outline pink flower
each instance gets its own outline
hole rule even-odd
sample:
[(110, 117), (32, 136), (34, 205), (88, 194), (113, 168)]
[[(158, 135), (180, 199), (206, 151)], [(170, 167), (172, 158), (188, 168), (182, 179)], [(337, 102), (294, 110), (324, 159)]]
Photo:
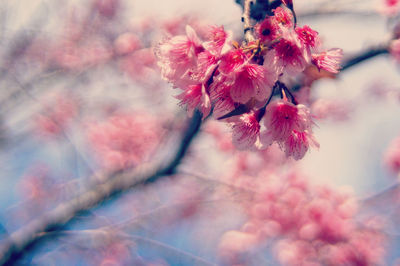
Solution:
[(208, 37), (209, 41), (203, 43), (203, 47), (215, 56), (219, 56), (224, 54), (231, 49), (232, 49), (232, 47), (230, 43), (232, 37), (230, 32), (225, 31), (223, 26), (218, 27), (216, 26), (210, 26), (209, 30), (209, 34)]
[(276, 22), (277, 23), (287, 28), (289, 28), (293, 27), (293, 15), (288, 9), (284, 9), (284, 8), (279, 7), (274, 10), (274, 17), (273, 17)]
[(190, 85), (184, 92), (177, 96), (175, 97), (181, 100), (180, 104), (182, 105), (186, 104), (187, 106), (187, 111), (191, 117), (193, 113), (195, 108), (197, 108), (202, 112), (203, 116), (203, 118), (207, 117), (210, 113), (211, 109), (211, 103), (209, 95), (208, 95), (203, 84), (199, 84), (195, 85)]
[(235, 73), (232, 80), (231, 91), (231, 96), (234, 101), (242, 103), (245, 103), (253, 97), (260, 101), (264, 100), (271, 93), (271, 89), (272, 85), (267, 75), (268, 74), (266, 70), (263, 66), (252, 64), (248, 64), (242, 68), (242, 71)]
[(250, 113), (247, 113), (240, 116), (238, 120), (234, 122), (232, 136), (232, 142), (237, 148), (242, 150), (252, 148), (259, 136), (260, 130), (260, 125), (257, 118), (257, 114), (253, 112)]
[(271, 93), (271, 89), (277, 78), (277, 73), (274, 62), (270, 62), (270, 66), (263, 66), (249, 63), (247, 57), (240, 48), (227, 53), (222, 59), (218, 69), (222, 77), (218, 76), (219, 80), (224, 82), (224, 86), (230, 87), (230, 92), (233, 102), (246, 103), (254, 96), (259, 101), (263, 101)]
[(187, 79), (188, 71), (196, 66), (197, 54), (203, 50), (200, 41), (195, 32), (190, 26), (186, 26), (186, 36), (182, 35), (173, 37), (162, 42), (155, 48), (155, 53), (158, 58), (158, 64), (161, 69), (162, 77), (168, 81), (173, 83), (178, 86), (179, 86), (183, 79)]
[(319, 54), (313, 54), (312, 57), (312, 62), (319, 70), (322, 69), (332, 73), (338, 73), (340, 68), (340, 62), (342, 58), (343, 54), (343, 53), (342, 49), (336, 48), (335, 48)]
[(255, 26), (255, 31), (257, 35), (261, 42), (269, 42), (276, 39), (278, 37), (279, 33), (279, 28), (280, 28), (277, 22), (272, 17), (268, 16), (263, 20), (263, 21)]
[(283, 35), (281, 40), (274, 46), (274, 50), (278, 61), (278, 67), (282, 73), (283, 72), (293, 75), (303, 71), (310, 61), (310, 54), (309, 50), (305, 46), (299, 39), (296, 34), (291, 31), (286, 30)]
[(299, 160), (304, 157), (305, 154), (308, 150), (310, 146), (315, 147), (319, 147), (319, 145), (314, 138), (307, 130), (302, 132), (299, 132), (295, 130), (293, 130), (293, 131), (289, 137), (284, 141), (284, 150), (287, 157), (288, 157), (292, 156), (295, 160)]
[(315, 31), (310, 28), (310, 27), (306, 25), (302, 27), (303, 28), (297, 27), (296, 30), (295, 30), (299, 38), (307, 47), (314, 48), (318, 45), (320, 41), (319, 42), (318, 32)]
[(221, 73), (225, 75), (229, 75), (230, 73), (240, 71), (243, 66), (247, 61), (248, 60), (246, 55), (243, 51), (242, 49), (236, 49), (230, 51), (221, 58), (221, 62), (218, 69)]
[(291, 135), (293, 130), (299, 131), (301, 132), (310, 129), (313, 122), (312, 122), (310, 113), (307, 107), (303, 105), (295, 105), (289, 102), (284, 100), (272, 102), (267, 108), (266, 113), (264, 117), (264, 122), (266, 127), (271, 131), (273, 139), (279, 141), (285, 141)]
[(266, 129), (266, 131), (262, 133), (262, 142), (265, 144), (271, 143), (275, 141), (282, 147), (288, 157), (292, 156), (294, 159), (298, 160), (303, 157), (310, 146), (319, 147), (319, 145), (315, 140), (311, 133), (312, 132), (311, 127), (313, 123), (309, 110), (306, 106), (299, 104), (300, 105), (295, 105), (289, 102), (284, 98), (284, 100), (274, 102), (266, 109), (266, 113), (264, 117), (264, 122)]
[(210, 96), (211, 100), (214, 105), (213, 113), (216, 118), (220, 117), (226, 114), (235, 109), (235, 104), (231, 97), (230, 91), (231, 87), (230, 87), (229, 83), (225, 83), (226, 77), (221, 75), (220, 74), (217, 78), (216, 77), (210, 87)]
[(218, 58), (206, 50), (207, 51), (201, 52), (198, 56), (197, 61), (197, 65), (192, 74), (191, 73), (191, 78), (196, 81), (201, 83), (205, 83), (208, 81), (216, 67), (218, 66)]

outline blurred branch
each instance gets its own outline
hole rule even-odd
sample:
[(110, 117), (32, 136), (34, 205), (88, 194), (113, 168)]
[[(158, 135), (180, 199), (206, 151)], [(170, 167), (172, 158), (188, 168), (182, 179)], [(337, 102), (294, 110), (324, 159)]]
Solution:
[(29, 250), (33, 248), (43, 240), (46, 232), (54, 232), (62, 229), (76, 216), (80, 213), (90, 209), (129, 190), (138, 186), (154, 182), (163, 177), (174, 174), (177, 167), (186, 155), (192, 141), (200, 130), (202, 117), (200, 112), (196, 111), (187, 126), (176, 150), (171, 156), (143, 164), (130, 171), (122, 172), (121, 171), (110, 174), (104, 183), (95, 185), (83, 193), (69, 201), (62, 203), (50, 211), (32, 221), (25, 226), (10, 235), (4, 242), (0, 249), (0, 265), (10, 265), (15, 263)]
[(367, 50), (354, 55), (346, 60), (342, 66), (341, 71), (343, 71), (356, 65), (367, 60), (372, 58), (383, 54), (387, 54), (389, 51), (387, 45), (381, 45), (379, 46), (373, 47)]

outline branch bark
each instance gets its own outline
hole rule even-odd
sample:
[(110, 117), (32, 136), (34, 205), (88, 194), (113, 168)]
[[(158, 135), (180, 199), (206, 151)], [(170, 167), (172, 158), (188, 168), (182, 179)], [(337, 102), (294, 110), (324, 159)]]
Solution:
[(201, 126), (202, 116), (200, 112), (196, 111), (189, 122), (185, 131), (177, 148), (171, 157), (164, 158), (160, 161), (146, 163), (130, 171), (122, 172), (117, 172), (109, 175), (106, 182), (95, 185), (80, 195), (66, 202), (62, 203), (50, 211), (32, 221), (25, 226), (13, 233), (8, 237), (0, 248), (0, 265), (11, 265), (16, 263), (24, 254), (27, 251), (38, 245), (44, 238), (47, 232), (51, 232), (58, 231), (64, 228), (76, 215), (118, 195), (138, 186), (154, 182), (163, 177), (171, 175), (175, 173), (177, 167), (185, 156), (194, 138), (199, 131)]

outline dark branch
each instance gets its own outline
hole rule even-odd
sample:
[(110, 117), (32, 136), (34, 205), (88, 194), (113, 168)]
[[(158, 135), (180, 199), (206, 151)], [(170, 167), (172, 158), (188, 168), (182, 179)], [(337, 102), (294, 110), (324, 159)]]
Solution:
[(354, 56), (348, 59), (347, 60), (343, 65), (341, 69), (342, 71), (352, 67), (360, 63), (369, 59), (383, 54), (387, 54), (388, 53), (388, 49), (387, 46), (378, 46), (380, 47), (372, 48), (364, 52), (357, 54)]

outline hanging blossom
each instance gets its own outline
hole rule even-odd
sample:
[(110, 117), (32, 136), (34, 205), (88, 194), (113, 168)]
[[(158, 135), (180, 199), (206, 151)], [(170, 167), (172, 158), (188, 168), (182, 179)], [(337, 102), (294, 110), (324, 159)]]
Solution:
[[(312, 133), (313, 122), (308, 107), (298, 104), (294, 97), (286, 98), (285, 93), (293, 94), (282, 81), (300, 74), (310, 65), (314, 64), (317, 68), (336, 74), (340, 70), (341, 49), (322, 50), (318, 33), (308, 26), (297, 27), (292, 1), (285, 1), (282, 6), (273, 10), (273, 14), (254, 26), (254, 41), (244, 41), (242, 45), (232, 40), (232, 34), (221, 26), (208, 26), (208, 34), (198, 34), (191, 26), (186, 26), (185, 34), (166, 38), (155, 47), (155, 52), (162, 77), (181, 91), (176, 97), (191, 116), (196, 108), (201, 112), (204, 118), (212, 113), (216, 118), (228, 122), (232, 127), (232, 140), (237, 149), (264, 149), (277, 142), (287, 156), (296, 159), (301, 159), (310, 147), (319, 147)], [(274, 96), (280, 93), (282, 100), (273, 100)]]

